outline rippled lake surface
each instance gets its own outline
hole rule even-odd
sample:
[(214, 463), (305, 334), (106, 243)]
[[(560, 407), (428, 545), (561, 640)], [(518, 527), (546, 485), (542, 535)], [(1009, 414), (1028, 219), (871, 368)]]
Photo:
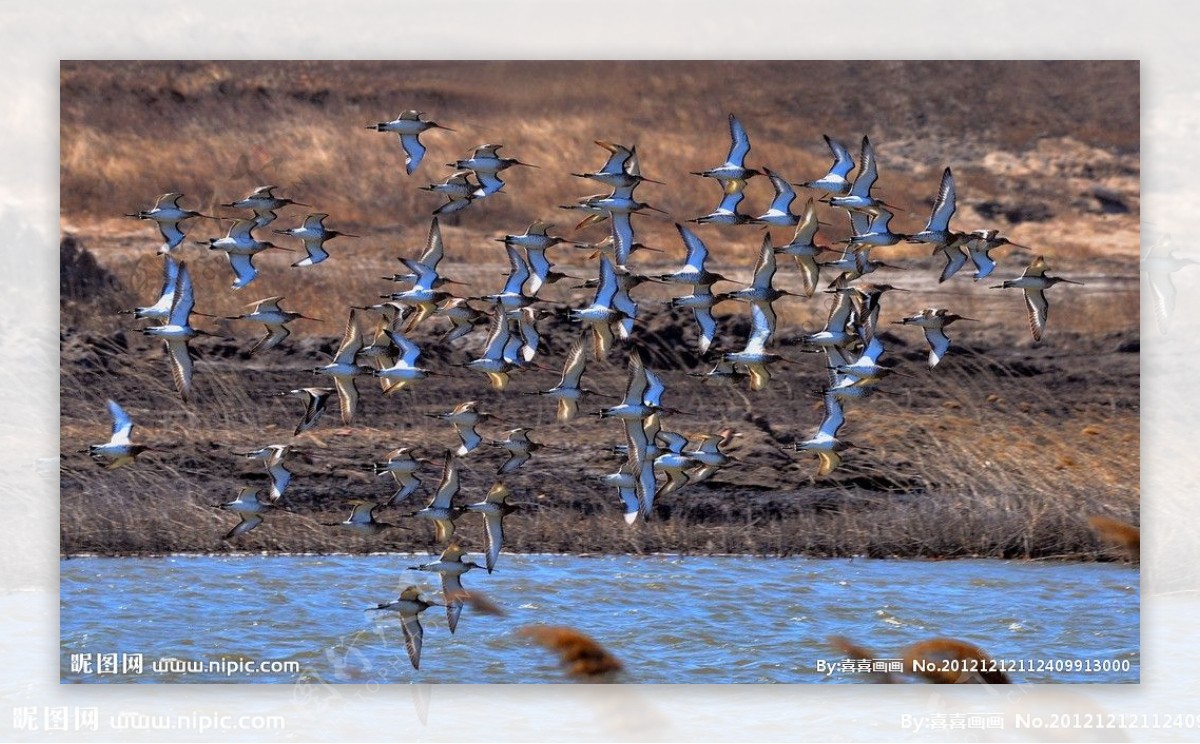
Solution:
[[(439, 575), (406, 569), (435, 557), (390, 554), (365, 556), (173, 556), (153, 558), (74, 558), (61, 561), (61, 680), (86, 683), (550, 683), (567, 681), (554, 656), (515, 632), (524, 625), (571, 625), (601, 642), (626, 665), (620, 681), (641, 683), (856, 683), (870, 678), (821, 665), (844, 659), (826, 643), (830, 635), (844, 635), (888, 659), (909, 643), (942, 635), (981, 645), (995, 659), (1026, 664), (1011, 675), (1014, 681), (1034, 683), (1130, 683), (1139, 681), (1139, 574), (1135, 567), (1111, 564), (962, 560), (944, 562), (753, 557), (502, 555), (493, 574), (472, 569), (462, 581), (508, 611), (505, 617), (487, 616), (466, 607), (452, 636), (442, 607), (432, 607), (420, 616), (425, 629), (420, 671), (410, 665), (398, 619), (390, 613), (363, 610), (396, 598), (407, 585), (422, 586), (426, 599), (440, 599)], [(1089, 661), (1108, 670), (1070, 670)]]

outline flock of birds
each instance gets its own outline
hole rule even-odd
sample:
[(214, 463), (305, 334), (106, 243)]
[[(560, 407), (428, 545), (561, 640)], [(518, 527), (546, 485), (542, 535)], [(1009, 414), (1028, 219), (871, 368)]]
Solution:
[[(707, 479), (733, 461), (724, 450), (738, 434), (730, 429), (689, 437), (667, 427), (666, 386), (636, 339), (640, 305), (631, 293), (644, 282), (684, 287), (689, 292), (670, 299), (673, 307), (691, 309), (699, 329), (698, 352), (716, 362), (704, 380), (746, 381), (752, 392), (768, 386), (777, 363), (797, 363), (769, 350), (776, 335), (776, 302), (786, 297), (813, 298), (825, 272), (832, 301), (824, 328), (802, 336), (804, 349), (822, 355), (829, 380), (823, 392), (825, 415), (813, 437), (796, 442), (794, 449), (816, 454), (822, 477), (838, 467), (849, 443), (839, 437), (845, 401), (870, 397), (882, 379), (896, 370), (879, 362), (886, 350), (877, 328), (883, 295), (902, 288), (863, 280), (866, 275), (891, 266), (872, 257), (872, 250), (905, 242), (926, 244), (946, 261), (937, 281), (946, 283), (971, 261), (976, 282), (991, 275), (997, 264), (990, 252), (1013, 243), (990, 228), (966, 232), (950, 228), (957, 201), (953, 173), (946, 167), (925, 229), (907, 236), (890, 228), (894, 207), (871, 193), (879, 176), (874, 147), (864, 136), (857, 164), (844, 144), (825, 136), (834, 160), (826, 175), (794, 185), (773, 170), (746, 167), (751, 142), (739, 119), (728, 116), (731, 147), (723, 164), (693, 174), (717, 182), (722, 199), (711, 213), (675, 224), (686, 253), (683, 267), (666, 274), (640, 275), (628, 265), (632, 253), (650, 249), (636, 239), (633, 215), (659, 210), (633, 196), (642, 182), (661, 183), (642, 175), (636, 147), (596, 140), (609, 156), (596, 171), (572, 174), (609, 188), (561, 208), (584, 214), (576, 229), (609, 221), (609, 236), (597, 243), (580, 243), (551, 233), (552, 224), (538, 220), (522, 233), (501, 237), (510, 269), (502, 289), (480, 297), (467, 296), (439, 271), (445, 252), (438, 216), (461, 211), (504, 190), (503, 170), (531, 164), (498, 155), (501, 145), (485, 144), (451, 165), (453, 174), (422, 189), (447, 198), (436, 210), (421, 254), (400, 259), (406, 271), (389, 278), (401, 287), (378, 298), (384, 301), (350, 308), (342, 339), (329, 363), (311, 370), (332, 385), (299, 387), (279, 394), (300, 397), (305, 409), (293, 435), (316, 427), (333, 395), (345, 426), (355, 419), (361, 378), (374, 377), (385, 395), (414, 387), (438, 371), (419, 366), (422, 350), (409, 336), (430, 318), (443, 318), (451, 324), (440, 340), (445, 344), (486, 323), (488, 331), (481, 354), (463, 366), (486, 376), (493, 389), (506, 390), (511, 375), (539, 368), (539, 292), (547, 285), (575, 277), (556, 271), (546, 252), (559, 245), (591, 249), (597, 275), (583, 284), (594, 289), (592, 302), (569, 312), (581, 331), (562, 364), (559, 382), (538, 394), (556, 402), (559, 423), (572, 420), (586, 397), (602, 395), (583, 385), (588, 361), (608, 358), (618, 338), (629, 362), (622, 400), (594, 412), (621, 425), (623, 464), (603, 480), (619, 494), (623, 518), (631, 525), (651, 517), (655, 500)], [(412, 516), (431, 523), (444, 550), (437, 561), (412, 568), (440, 574), (450, 632), (473, 594), (462, 589), (461, 576), (473, 568), (493, 572), (504, 543), (504, 516), (519, 508), (503, 479), (529, 461), (540, 448), (527, 427), (513, 428), (498, 444), (510, 453), (482, 501), (458, 507), (460, 462), (485, 441), (476, 427), (491, 416), (471, 400), (435, 416), (453, 427), (461, 446), (445, 453), (433, 498)], [(161, 195), (152, 208), (128, 215), (157, 224), (162, 236), (162, 291), (152, 304), (126, 311), (138, 319), (154, 321), (141, 332), (164, 341), (176, 388), (184, 401), (191, 400), (194, 366), (189, 341), (206, 332), (194, 327), (195, 291), (187, 261), (178, 257), (187, 235), (181, 223), (195, 218), (228, 219), (183, 208), (180, 192)], [(276, 194), (277, 186), (262, 186), (243, 198), (220, 206), (244, 211), (223, 237), (194, 242), (227, 256), (235, 290), (245, 290), (258, 276), (253, 257), (267, 250), (288, 250), (260, 237), (284, 208), (310, 206)], [(748, 285), (717, 293), (713, 286), (735, 282), (706, 268), (710, 251), (690, 225), (794, 227), (792, 240), (777, 246), (767, 229)], [(265, 516), (278, 509), (292, 477), (286, 465), (290, 444), (272, 444), (243, 455), (263, 461), (272, 482), (267, 495), (249, 486), (218, 507), (241, 517), (223, 538), (231, 541), (263, 525)], [(393, 477), (398, 488), (385, 502), (355, 501), (349, 516), (333, 527), (374, 535), (397, 526), (378, 519), (381, 511), (405, 503), (423, 484), (419, 474), (428, 462), (407, 445), (396, 449), (374, 470)], [(1045, 290), (1067, 279), (1049, 275), (1047, 262), (1038, 255), (1019, 276), (995, 286), (1023, 290), (1032, 338), (1040, 341), (1049, 315)], [(228, 319), (262, 324), (267, 332), (250, 350), (258, 355), (288, 338), (290, 322), (315, 319), (283, 307), (284, 296), (252, 302), (250, 311)], [(124, 466), (152, 447), (132, 441), (133, 421), (117, 402), (109, 400), (113, 424), (110, 440), (88, 448), (94, 460), (110, 468)], [(413, 110), (366, 128), (399, 136), (408, 175), (415, 173), (427, 151), (419, 135), (443, 127)], [(298, 227), (272, 232), (301, 242), (306, 255), (292, 265), (306, 270), (331, 259), (325, 244), (338, 237), (358, 237), (325, 227), (326, 213), (311, 212)], [(435, 604), (410, 585), (396, 599), (373, 608), (399, 616), (413, 667), (419, 666), (423, 630), (418, 615)], [(945, 328), (966, 318), (942, 306), (919, 309), (896, 323), (921, 328), (929, 345), (928, 367), (936, 367), (951, 347)], [(747, 305), (751, 330), (743, 348), (709, 355), (718, 327), (712, 308), (723, 301)], [(456, 519), (470, 512), (483, 516), (487, 542), (484, 567), (464, 559), (467, 553), (454, 540)], [(817, 244), (819, 202), (847, 215), (852, 235), (837, 249)], [(756, 218), (741, 211), (748, 179), (768, 177), (776, 194), (768, 209)], [(775, 287), (779, 256), (792, 256), (804, 290), (795, 292)], [(796, 213), (797, 187), (814, 192)]]

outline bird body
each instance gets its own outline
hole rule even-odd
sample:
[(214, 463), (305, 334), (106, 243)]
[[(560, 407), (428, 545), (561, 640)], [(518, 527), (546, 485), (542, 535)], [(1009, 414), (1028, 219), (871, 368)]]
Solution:
[(845, 194), (851, 189), (851, 182), (848, 178), (849, 174), (855, 167), (851, 154), (845, 146), (827, 135), (823, 136), (834, 157), (834, 161), (826, 175), (817, 180), (801, 184), (807, 188), (825, 191), (831, 194)]
[(411, 455), (415, 448), (411, 447), (400, 447), (390, 452), (385, 463), (374, 464), (374, 470), (377, 475), (391, 474), (399, 488), (384, 505), (389, 506), (399, 504), (408, 498), (420, 485), (422, 481), (414, 475), (422, 466), (422, 461)]
[(467, 593), (461, 582), (462, 575), (474, 568), (482, 568), (478, 563), (462, 560), (465, 553), (458, 545), (450, 545), (442, 553), (436, 562), (411, 566), (410, 570), (419, 570), (437, 573), (441, 577), (443, 592), (446, 604), (448, 625), (451, 633), (455, 632), (458, 620), (464, 605), (463, 596)]
[(1048, 315), (1049, 304), (1043, 291), (1059, 283), (1080, 284), (1082, 282), (1046, 275), (1049, 267), (1042, 256), (1037, 256), (1027, 267), (1020, 277), (1007, 281), (992, 288), (1018, 288), (1023, 290), (1028, 311), (1030, 331), (1035, 341), (1041, 341)]
[(249, 221), (257, 228), (265, 227), (277, 218), (276, 210), (288, 205), (311, 206), (287, 198), (274, 196), (274, 190), (279, 187), (273, 185), (259, 186), (249, 195), (231, 203), (224, 204), (220, 206), (253, 210), (255, 218)]
[(134, 426), (133, 420), (118, 403), (110, 399), (106, 403), (109, 412), (113, 419), (110, 441), (100, 444), (89, 445), (88, 452), (91, 458), (99, 465), (111, 470), (131, 464), (140, 453), (152, 449), (148, 446), (133, 444), (131, 438)]
[(329, 215), (325, 213), (314, 213), (307, 215), (301, 227), (284, 230), (274, 230), (275, 233), (291, 236), (301, 240), (305, 248), (307, 256), (291, 265), (295, 267), (308, 267), (322, 262), (329, 257), (329, 253), (323, 248), (326, 242), (337, 237), (358, 237), (358, 236), (329, 229), (324, 226), (324, 221)]
[(415, 517), (432, 521), (435, 525), (436, 539), (439, 543), (448, 542), (453, 536), (455, 530), (453, 521), (462, 510), (454, 507), (452, 501), (461, 489), (456, 454), (448, 451), (445, 457), (441, 479), (434, 496), (426, 507), (414, 513)]
[(195, 217), (210, 217), (199, 212), (180, 207), (179, 201), (184, 195), (177, 192), (171, 192), (160, 195), (151, 209), (129, 214), (125, 216), (156, 222), (164, 241), (158, 252), (165, 254), (169, 253), (181, 244), (185, 236), (180, 226), (181, 221)]
[(419, 614), (437, 603), (425, 601), (420, 596), (420, 591), (414, 586), (410, 586), (404, 589), (397, 600), (385, 603), (379, 603), (375, 608), (371, 608), (367, 611), (387, 611), (399, 615), (405, 640), (406, 649), (411, 663), (415, 669), (419, 669), (420, 658), (423, 642), (423, 628), (419, 619)]
[(398, 526), (396, 525), (378, 521), (375, 517), (375, 513), (384, 506), (370, 501), (355, 500), (350, 502), (352, 506), (352, 512), (344, 521), (336, 523), (325, 523), (325, 526), (335, 527), (368, 535), (375, 535)]
[(290, 332), (286, 325), (297, 319), (320, 320), (300, 313), (282, 310), (279, 303), (285, 298), (278, 296), (263, 299), (250, 304), (251, 312), (237, 316), (226, 316), (227, 320), (243, 320), (261, 323), (266, 326), (267, 334), (262, 338), (250, 349), (249, 353), (253, 354), (273, 348), (278, 345), (289, 336)]
[(298, 435), (303, 432), (314, 427), (324, 412), (329, 395), (336, 391), (332, 388), (307, 387), (295, 389), (279, 395), (299, 395), (304, 399), (305, 405), (304, 417), (294, 430), (294, 435)]
[(185, 262), (180, 261), (173, 294), (171, 309), (164, 324), (142, 329), (143, 334), (161, 338), (165, 341), (175, 384), (182, 399), (186, 402), (190, 395), (193, 365), (188, 342), (201, 333), (190, 326), (190, 316), (194, 310), (195, 298), (190, 272)]
[(432, 417), (441, 419), (450, 423), (454, 428), (462, 443), (455, 454), (459, 456), (466, 455), (484, 441), (475, 428), (480, 423), (490, 417), (491, 414), (477, 411), (477, 401), (470, 401), (459, 405), (450, 411), (442, 414), (426, 414)]
[(407, 175), (411, 175), (420, 164), (426, 152), (426, 148), (419, 140), (418, 135), (430, 129), (438, 128), (448, 131), (454, 131), (435, 122), (422, 118), (423, 112), (409, 110), (402, 113), (392, 120), (369, 125), (365, 128), (381, 132), (391, 132), (397, 134), (406, 155), (405, 163)]
[(945, 326), (958, 320), (974, 320), (950, 312), (944, 308), (927, 308), (913, 315), (904, 318), (896, 322), (900, 324), (920, 326), (923, 330), (930, 347), (929, 363), (930, 369), (938, 364), (949, 348), (950, 340), (943, 330)]
[(262, 499), (258, 489), (249, 486), (240, 488), (238, 495), (231, 501), (213, 505), (217, 508), (234, 512), (240, 515), (241, 521), (225, 534), (222, 539), (228, 540), (251, 531), (261, 525), (264, 520), (263, 515), (276, 509), (274, 502)]
[(746, 180), (761, 173), (757, 170), (745, 168), (745, 159), (751, 148), (748, 135), (744, 127), (732, 112), (728, 117), (731, 146), (725, 162), (714, 168), (691, 174), (715, 179), (721, 184), (726, 194), (743, 190)]
[(503, 544), (503, 518), (519, 508), (506, 502), (507, 497), (511, 495), (511, 491), (501, 483), (496, 483), (490, 488), (483, 501), (465, 506), (467, 510), (482, 514), (484, 518), (487, 546), (485, 557), (486, 566), (488, 573), (492, 573)]
[(283, 463), (284, 459), (291, 449), (290, 445), (272, 444), (255, 451), (242, 454), (246, 458), (264, 460), (271, 483), (269, 498), (272, 503), (278, 501), (291, 481), (292, 474)]
[(372, 374), (372, 370), (357, 363), (356, 358), (363, 345), (362, 333), (358, 323), (358, 309), (352, 309), (340, 343), (331, 363), (315, 369), (313, 373), (332, 376), (338, 395), (343, 425), (350, 425), (357, 407), (358, 391), (355, 382), (355, 377), (366, 374)]

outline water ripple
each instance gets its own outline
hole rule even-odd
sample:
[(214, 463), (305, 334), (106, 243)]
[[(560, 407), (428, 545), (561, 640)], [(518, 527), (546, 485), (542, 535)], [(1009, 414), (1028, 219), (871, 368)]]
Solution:
[[(67, 682), (444, 683), (566, 682), (554, 658), (515, 632), (522, 626), (537, 623), (574, 626), (595, 637), (626, 663), (624, 681), (652, 683), (778, 683), (863, 681), (852, 674), (824, 675), (817, 662), (842, 660), (826, 641), (832, 635), (844, 635), (887, 657), (907, 644), (936, 636), (955, 636), (978, 644), (998, 659), (1129, 661), (1130, 670), (1017, 672), (1013, 678), (1028, 682), (1136, 682), (1139, 674), (1139, 595), (1137, 570), (1121, 565), (984, 561), (833, 560), (753, 557), (504, 555), (492, 575), (472, 570), (463, 581), (509, 610), (506, 617), (481, 616), (467, 607), (453, 636), (448, 632), (445, 611), (435, 607), (421, 615), (426, 634), (419, 672), (409, 662), (397, 618), (364, 610), (395, 598), (405, 585), (421, 586), (427, 598), (441, 597), (436, 576), (407, 569), (428, 555), (359, 556), (172, 556), (165, 558), (76, 558), (61, 563), (61, 618), (62, 680)], [(220, 659), (299, 662), (300, 672), (179, 674), (151, 672), (150, 662), (167, 656), (207, 662)], [(99, 674), (72, 669), (71, 654), (144, 654), (143, 673)]]

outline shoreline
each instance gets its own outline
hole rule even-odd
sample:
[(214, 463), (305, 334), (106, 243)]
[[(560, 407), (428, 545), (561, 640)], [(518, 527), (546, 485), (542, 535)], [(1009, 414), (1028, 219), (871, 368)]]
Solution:
[[(910, 555), (874, 556), (859, 554), (847, 555), (781, 554), (744, 552), (738, 553), (669, 552), (639, 553), (565, 552), (502, 552), (501, 555), (583, 558), (721, 558), (792, 559), (821, 560), (862, 560), (935, 562), (980, 560), (1010, 562), (1112, 563), (1130, 563), (1126, 560), (1102, 549), (1097, 551), (1068, 554), (1010, 558), (982, 555), (965, 555), (943, 556)], [(59, 553), (59, 561), (105, 558), (191, 558), (358, 557), (408, 556), (412, 558), (437, 556), (438, 550), (423, 551), (305, 551), (301, 552), (281, 551), (196, 551), (146, 552), (130, 551)], [(467, 551), (468, 555), (480, 551)]]

